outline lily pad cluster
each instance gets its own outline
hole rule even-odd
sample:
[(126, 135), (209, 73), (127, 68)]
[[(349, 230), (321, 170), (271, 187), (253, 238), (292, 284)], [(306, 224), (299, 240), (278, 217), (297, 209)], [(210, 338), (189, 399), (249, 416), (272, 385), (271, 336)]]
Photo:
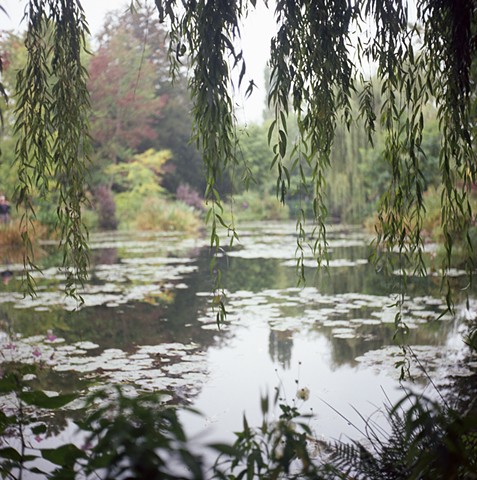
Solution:
[[(206, 355), (197, 344), (172, 343), (140, 347), (131, 354), (115, 348), (103, 349), (98, 345), (88, 341), (77, 342), (67, 345), (63, 338), (56, 338), (52, 341), (43, 336), (21, 337), (10, 338), (4, 333), (0, 339), (0, 350), (3, 354), (3, 361), (11, 363), (36, 364), (49, 367), (56, 372), (75, 372), (98, 383), (109, 384), (129, 384), (133, 390), (148, 391), (172, 391), (178, 397), (186, 401), (197, 394), (207, 373)], [(34, 380), (33, 376), (24, 380)]]

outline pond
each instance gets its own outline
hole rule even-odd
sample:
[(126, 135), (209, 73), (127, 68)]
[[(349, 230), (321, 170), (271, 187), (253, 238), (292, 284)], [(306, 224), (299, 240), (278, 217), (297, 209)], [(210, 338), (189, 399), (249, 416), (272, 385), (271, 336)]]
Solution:
[[(203, 440), (218, 439), (233, 440), (233, 432), (241, 428), (244, 411), (252, 425), (261, 422), (260, 397), (278, 388), (281, 400), (298, 406), (303, 413), (314, 413), (311, 426), (318, 437), (326, 439), (361, 438), (362, 417), (385, 423), (380, 414), (384, 403), (402, 398), (403, 392), (396, 364), (402, 352), (394, 343), (396, 302), (400, 295), (402, 278), (397, 274), (389, 276), (379, 275), (368, 261), (370, 237), (359, 228), (332, 225), (329, 229), (330, 259), (328, 271), (318, 271), (312, 259), (305, 261), (306, 285), (297, 287), (295, 254), (296, 242), (294, 223), (262, 223), (240, 226), (240, 242), (220, 254), (219, 262), (228, 314), (225, 323), (218, 328), (211, 300), (214, 279), (210, 271), (211, 255), (207, 238), (189, 238), (171, 233), (128, 233), (96, 234), (91, 237), (91, 277), (82, 292), (83, 306), (62, 294), (63, 277), (57, 266), (60, 262), (55, 245), (44, 244), (43, 274), (36, 274), (38, 296), (23, 298), (18, 264), (4, 251), (2, 271), (9, 272), (0, 288), (0, 346), (3, 362), (36, 363), (45, 367), (29, 380), (31, 387), (56, 392), (80, 391), (86, 394), (102, 385), (121, 384), (129, 392), (166, 390), (170, 393), (163, 401), (192, 405), (204, 415), (182, 415), (188, 431)], [(415, 381), (404, 386), (436, 396), (433, 384), (444, 387), (448, 376), (471, 374), (459, 362), (465, 350), (461, 335), (462, 319), (471, 312), (458, 304), (455, 317), (446, 313), (438, 277), (410, 278), (402, 315), (409, 329), (409, 344), (419, 360), (410, 366)], [(68, 410), (49, 430), (57, 436), (68, 424)], [(300, 388), (309, 393), (307, 400), (295, 396)]]

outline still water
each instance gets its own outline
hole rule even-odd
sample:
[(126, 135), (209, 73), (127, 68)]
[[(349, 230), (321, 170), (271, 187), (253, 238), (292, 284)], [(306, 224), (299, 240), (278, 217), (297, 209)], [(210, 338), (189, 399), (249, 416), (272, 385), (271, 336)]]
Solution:
[[(60, 262), (54, 245), (44, 245), (43, 273), (37, 276), (38, 294), (35, 298), (22, 298), (19, 266), (8, 252), (3, 252), (3, 271), (13, 272), (0, 288), (0, 349), (3, 362), (37, 363), (44, 366), (30, 386), (50, 392), (91, 391), (102, 385), (120, 384), (131, 391), (168, 390), (165, 400), (195, 406), (204, 416), (183, 415), (189, 432), (201, 439), (233, 439), (232, 433), (241, 428), (244, 412), (251, 424), (260, 424), (260, 397), (278, 388), (282, 400), (298, 406), (303, 413), (313, 413), (312, 427), (318, 437), (326, 439), (360, 438), (361, 415), (383, 423), (380, 411), (386, 401), (394, 401), (404, 396), (395, 364), (400, 358), (400, 350), (393, 342), (396, 301), (401, 290), (401, 276), (377, 274), (368, 260), (370, 238), (359, 229), (337, 225), (329, 228), (330, 258), (328, 271), (317, 271), (312, 259), (306, 262), (306, 285), (298, 287), (294, 256), (296, 245), (293, 223), (264, 223), (239, 227), (240, 242), (220, 255), (228, 317), (218, 329), (211, 304), (213, 280), (210, 270), (210, 253), (206, 238), (187, 238), (176, 234), (130, 233), (98, 234), (91, 237), (91, 276), (82, 293), (83, 306), (61, 294), (63, 278), (57, 267)], [(402, 316), (410, 330), (408, 341), (435, 384), (444, 385), (448, 374), (468, 374), (459, 364), (465, 349), (460, 334), (462, 319), (470, 312), (458, 304), (456, 317), (446, 315), (438, 277), (410, 279)], [(404, 385), (432, 396), (436, 393), (417, 363), (411, 365), (415, 381)], [(51, 433), (58, 434), (67, 423), (68, 411)], [(297, 399), (296, 392), (304, 387), (310, 391), (308, 400)]]

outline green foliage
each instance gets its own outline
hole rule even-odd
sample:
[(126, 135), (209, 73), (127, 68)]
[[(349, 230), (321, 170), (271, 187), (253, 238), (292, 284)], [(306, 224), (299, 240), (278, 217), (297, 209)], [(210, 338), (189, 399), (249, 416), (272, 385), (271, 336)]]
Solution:
[[(165, 198), (150, 197), (146, 197), (136, 212), (132, 221), (133, 228), (140, 230), (171, 231), (175, 231), (191, 233), (197, 233), (203, 226), (203, 221), (196, 210), (181, 202), (177, 201), (172, 201)], [(118, 202), (118, 211), (123, 205)]]
[(232, 196), (230, 208), (232, 214), (238, 222), (243, 221), (274, 220), (287, 220), (289, 217), (289, 210), (287, 205), (283, 205), (273, 194), (265, 194), (251, 190), (240, 195)]
[(147, 47), (141, 38), (136, 37), (124, 20), (110, 17), (104, 28), (104, 33), (100, 37), (100, 46), (89, 62), (88, 70), (89, 74), (88, 86), (92, 101), (91, 134), (95, 145), (93, 172), (93, 184), (101, 183), (102, 175), (98, 168), (103, 168), (110, 163), (115, 164), (121, 161), (126, 161), (132, 154), (145, 150), (142, 145), (157, 138), (158, 132), (153, 126), (154, 119), (159, 115), (164, 102), (156, 91), (157, 78), (154, 64), (148, 57)]
[(55, 476), (57, 472), (50, 473), (40, 470), (34, 462), (42, 456), (50, 461), (59, 465), (63, 465), (62, 472), (69, 472), (69, 478), (73, 478), (74, 472), (73, 467), (77, 458), (85, 458), (85, 453), (73, 445), (67, 444), (54, 449), (40, 450), (33, 447), (30, 441), (32, 435), (45, 434), (48, 430), (47, 425), (40, 420), (40, 411), (47, 411), (51, 414), (77, 398), (76, 394), (49, 396), (42, 391), (28, 391), (23, 379), (26, 374), (37, 374), (37, 366), (8, 364), (4, 364), (0, 384), (0, 394), (9, 395), (16, 408), (10, 408), (0, 413), (0, 435), (2, 439), (2, 448), (0, 448), (0, 474), (3, 478), (20, 479), (29, 474), (40, 474), (44, 478), (66, 478)]
[[(269, 397), (262, 397), (261, 404), (263, 419), (262, 425), (258, 428), (250, 427), (246, 418), (243, 419), (243, 430), (235, 433), (236, 439), (233, 445), (219, 444), (211, 445), (220, 453), (215, 465), (216, 478), (229, 479), (243, 479), (251, 480), (257, 478), (271, 479), (286, 478), (318, 478), (318, 467), (314, 464), (310, 455), (309, 443), (312, 438), (312, 433), (307, 423), (309, 416), (301, 415), (296, 406), (291, 406), (284, 403), (278, 404), (278, 391), (271, 407)], [(270, 421), (270, 416), (278, 406), (280, 413), (276, 421)]]
[[(176, 77), (182, 66), (182, 56), (187, 53), (190, 66), (189, 88), (193, 104), (193, 136), (204, 158), (206, 182), (205, 198), (211, 207), (206, 221), (210, 224), (210, 243), (217, 253), (220, 246), (219, 228), (227, 228), (231, 242), (237, 237), (233, 223), (225, 225), (220, 193), (218, 187), (224, 179), (224, 172), (228, 169), (232, 170), (239, 162), (237, 150), (233, 101), (229, 84), (232, 80), (229, 62), (242, 69), (239, 76), (239, 87), (245, 72), (245, 64), (241, 52), (235, 52), (234, 39), (239, 31), (239, 20), (240, 12), (237, 8), (237, 4), (214, 1), (210, 2), (201, 1), (188, 6), (193, 8), (177, 9), (174, 1), (166, 2), (156, 1), (161, 22), (169, 18), (171, 44), (168, 57), (172, 60), (172, 72)], [(220, 273), (213, 260), (210, 271), (216, 271), (216, 281), (215, 290), (220, 290)], [(218, 319), (225, 314), (225, 307), (221, 301), (219, 310)]]
[(199, 216), (192, 208), (180, 202), (174, 202), (166, 197), (165, 192), (160, 183), (163, 174), (164, 166), (170, 159), (170, 151), (156, 151), (150, 149), (142, 153), (135, 155), (130, 162), (123, 162), (109, 166), (106, 171), (111, 180), (113, 191), (117, 192), (114, 196), (117, 217), (120, 221), (120, 228), (144, 230), (158, 230), (167, 231), (172, 230), (189, 231), (196, 231), (199, 227)]
[(437, 403), (421, 397), (410, 394), (395, 405), (387, 409), (387, 417), (391, 430), (390, 435), (384, 438), (378, 426), (373, 425), (371, 420), (367, 422), (366, 428), (368, 444), (359, 443), (349, 444), (340, 443), (335, 445), (330, 456), (333, 468), (340, 478), (352, 478), (371, 480), (391, 479), (405, 480), (431, 478), (441, 480), (456, 478), (467, 479), (477, 479), (477, 444), (475, 434), (477, 423), (477, 417), (473, 411), (469, 411), (463, 416), (448, 407), (444, 408)]
[[(448, 253), (445, 248), (444, 234), (444, 230), (442, 226), (442, 211), (441, 200), (444, 193), (442, 187), (437, 188), (431, 187), (424, 193), (424, 203), (426, 210), (426, 214), (423, 220), (423, 234), (425, 238), (437, 244), (437, 250), (436, 254), (432, 256), (431, 268), (436, 271), (445, 262), (450, 260), (450, 266), (454, 268), (465, 268), (466, 264), (469, 260), (468, 241), (472, 247), (472, 258), (475, 259), (475, 254), (477, 246), (477, 227), (473, 221), (464, 229), (449, 231), (453, 240), (453, 247), (450, 259), (447, 258)], [(473, 212), (477, 209), (477, 196), (473, 191), (469, 196), (468, 202)]]
[[(29, 439), (33, 435), (44, 434), (47, 430), (46, 424), (38, 421), (39, 409), (51, 413), (79, 397), (72, 395), (47, 396), (43, 391), (27, 391), (22, 379), (25, 374), (34, 372), (34, 366), (13, 367), (0, 378), (0, 394), (14, 394), (19, 408), (0, 413), (0, 433), (3, 443), (0, 453), (0, 474), (3, 478), (20, 479), (29, 474), (37, 474), (46, 479), (69, 479), (82, 478), (86, 475), (94, 475), (104, 479), (116, 479), (127, 473), (134, 478), (161, 479), (204, 479), (201, 458), (191, 453), (187, 438), (175, 408), (162, 406), (160, 393), (140, 395), (136, 398), (128, 398), (119, 387), (113, 392), (100, 391), (89, 397), (85, 403), (86, 415), (78, 425), (85, 443), (84, 447), (80, 448), (74, 444), (63, 444), (55, 448), (39, 448), (32, 445)], [(54, 468), (44, 470), (38, 468), (40, 458), (47, 460)], [(33, 405), (36, 409), (26, 408)]]
[[(85, 189), (84, 184), (89, 148), (88, 123), (89, 97), (86, 85), (87, 74), (82, 62), (81, 54), (85, 46), (85, 36), (88, 32), (81, 5), (77, 2), (62, 2), (60, 9), (57, 1), (31, 2), (27, 11), (28, 27), (25, 42), (27, 53), (27, 64), (18, 72), (17, 81), (15, 113), (15, 132), (18, 137), (16, 149), (16, 161), (18, 165), (18, 181), (15, 193), (18, 205), (23, 205), (22, 232), (26, 248), (25, 263), (33, 267), (34, 261), (30, 233), (35, 214), (32, 196), (33, 189), (42, 197), (47, 196), (53, 186), (57, 193), (57, 212), (61, 234), (61, 245), (66, 276), (66, 293), (76, 296), (77, 282), (83, 283), (88, 265), (87, 244), (87, 233), (82, 222), (81, 208), (85, 201)], [(33, 279), (27, 269), (26, 278), (26, 289), (32, 294), (34, 289)]]
[(252, 125), (245, 128), (241, 133), (240, 138), (240, 151), (243, 161), (243, 172), (237, 172), (233, 180), (234, 184), (234, 193), (242, 194), (247, 190), (257, 191), (262, 192), (267, 195), (275, 194), (276, 182), (275, 175), (271, 168), (273, 157), (273, 153), (267, 141), (267, 126)]
[(131, 161), (111, 165), (107, 168), (106, 172), (112, 180), (113, 189), (118, 192), (132, 192), (138, 196), (158, 195), (163, 192), (160, 184), (160, 180), (162, 173), (162, 167), (170, 159), (170, 152), (166, 151), (157, 152), (151, 149), (148, 151), (135, 155)]
[(85, 473), (90, 474), (98, 472), (103, 480), (122, 478), (126, 474), (129, 478), (160, 479), (203, 479), (202, 463), (200, 457), (190, 452), (186, 436), (176, 410), (170, 407), (161, 406), (159, 394), (143, 394), (136, 398), (126, 397), (118, 387), (115, 400), (110, 400), (104, 391), (89, 398), (88, 407), (92, 413), (79, 425), (84, 432), (88, 432), (87, 445), (91, 446), (88, 452), (88, 461), (84, 468)]

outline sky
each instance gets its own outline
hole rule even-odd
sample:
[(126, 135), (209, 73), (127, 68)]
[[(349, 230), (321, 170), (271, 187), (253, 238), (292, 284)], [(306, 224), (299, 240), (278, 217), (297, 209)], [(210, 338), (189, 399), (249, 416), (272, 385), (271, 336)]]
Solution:
[[(247, 74), (242, 84), (246, 88), (251, 78), (257, 86), (251, 97), (247, 101), (243, 99), (244, 92), (236, 95), (236, 102), (239, 106), (237, 110), (237, 117), (241, 123), (260, 123), (265, 102), (265, 96), (264, 71), (269, 54), (270, 40), (274, 33), (276, 26), (271, 11), (266, 9), (259, 1), (256, 12), (246, 20), (242, 29), (242, 46), (247, 66)], [(91, 33), (95, 35), (101, 28), (106, 13), (112, 10), (122, 9), (126, 10), (130, 4), (130, 0), (82, 0), (81, 3), (84, 9)], [(11, 30), (18, 31), (22, 29), (21, 21), (27, 0), (3, 0), (1, 4), (7, 12), (9, 17), (0, 11), (0, 30)]]

